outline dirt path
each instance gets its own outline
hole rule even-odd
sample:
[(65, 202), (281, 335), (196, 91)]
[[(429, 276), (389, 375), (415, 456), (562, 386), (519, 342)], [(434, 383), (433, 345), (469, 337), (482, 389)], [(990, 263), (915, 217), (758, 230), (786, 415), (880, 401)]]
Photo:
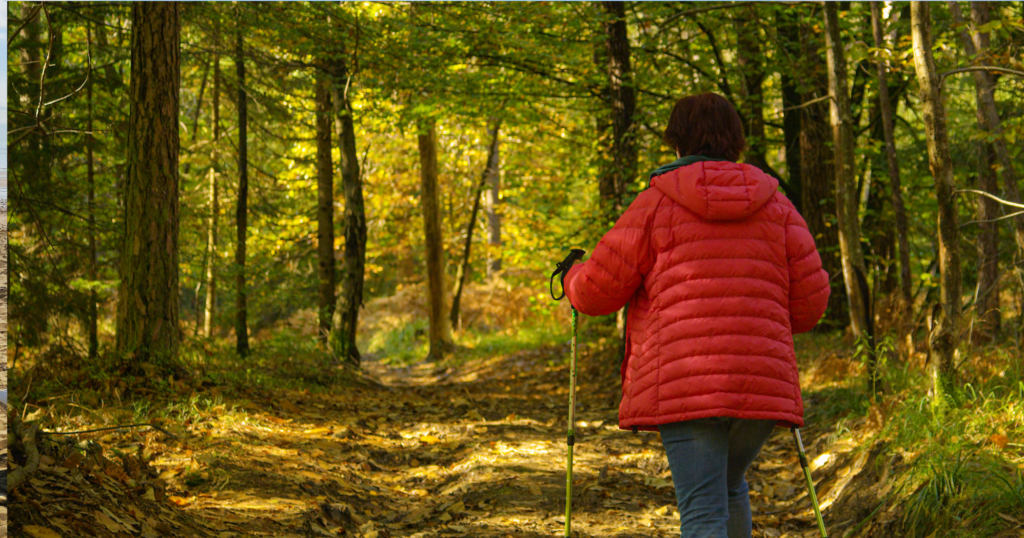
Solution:
[[(511, 356), (449, 367), (429, 363), (398, 371), (371, 362), (366, 369), (384, 383), (384, 388), (338, 389), (326, 396), (294, 391), (196, 409), (179, 442), (155, 432), (110, 435), (99, 439), (131, 453), (140, 444), (154, 454), (151, 465), (160, 476), (155, 497), (152, 487), (121, 478), (127, 496), (105, 501), (99, 488), (84, 513), (74, 502), (91, 496), (64, 495), (66, 502), (48, 501), (41, 517), (29, 516), (32, 523), (72, 535), (81, 523), (102, 536), (215, 536), (350, 536), (370, 538), (452, 536), (505, 537), (559, 537), (564, 526), (567, 369), (561, 362), (565, 347), (525, 351)], [(573, 525), (585, 537), (678, 536), (678, 520), (668, 466), (657, 434), (619, 431), (616, 424), (617, 368), (587, 368), (600, 360), (584, 356), (580, 374)], [(808, 537), (816, 534), (789, 432), (779, 429), (750, 472), (756, 537)], [(38, 473), (42, 481), (25, 487), (26, 496), (61, 496), (52, 483), (81, 469), (62, 470), (58, 457), (53, 466)]]

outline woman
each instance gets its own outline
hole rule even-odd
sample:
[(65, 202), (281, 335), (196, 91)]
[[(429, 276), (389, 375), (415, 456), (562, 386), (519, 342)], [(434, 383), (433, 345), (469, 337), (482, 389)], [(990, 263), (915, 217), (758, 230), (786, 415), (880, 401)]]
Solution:
[(803, 426), (803, 409), (792, 335), (812, 329), (826, 310), (830, 283), (805, 221), (778, 188), (778, 181), (752, 165), (735, 163), (745, 146), (741, 121), (734, 107), (720, 95), (708, 93), (679, 99), (673, 110), (663, 140), (675, 149), (679, 160), (653, 171), (649, 188), (642, 192), (598, 244), (587, 262), (571, 269), (564, 280), (567, 296), (579, 311), (592, 316), (610, 314), (629, 302), (619, 428), (660, 432), (672, 472), (684, 538), (750, 538), (751, 514), (745, 473), (775, 426)]

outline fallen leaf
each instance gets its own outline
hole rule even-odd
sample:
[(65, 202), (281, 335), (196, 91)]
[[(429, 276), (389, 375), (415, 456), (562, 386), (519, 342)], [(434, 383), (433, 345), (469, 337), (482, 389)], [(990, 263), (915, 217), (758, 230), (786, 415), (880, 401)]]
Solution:
[(429, 444), (431, 445), (436, 444), (441, 442), (441, 440), (435, 436), (431, 435), (424, 435), (418, 439), (423, 443)]
[(1007, 436), (998, 434), (994, 434), (988, 438), (993, 444), (997, 445), (1000, 449), (1004, 449), (1007, 445), (1009, 440)]
[(61, 538), (60, 534), (46, 527), (33, 525), (29, 525), (22, 528), (23, 531), (34, 538)]
[(119, 533), (124, 531), (121, 525), (120, 525), (104, 513), (96, 510), (93, 514), (95, 519), (100, 523), (106, 527), (110, 532), (115, 533)]
[(1003, 513), (998, 513), (999, 516), (1005, 520), (1019, 525), (1021, 524), (1021, 521), (1013, 517)]
[(298, 406), (287, 400), (281, 399), (278, 403), (281, 408), (288, 412), (293, 413), (301, 413), (302, 411)]

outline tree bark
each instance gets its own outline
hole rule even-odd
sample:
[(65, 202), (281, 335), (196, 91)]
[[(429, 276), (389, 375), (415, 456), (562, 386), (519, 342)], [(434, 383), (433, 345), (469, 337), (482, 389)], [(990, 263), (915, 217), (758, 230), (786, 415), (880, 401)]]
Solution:
[(781, 70), (781, 78), (783, 105), (783, 130), (785, 150), (785, 159), (788, 176), (788, 196), (799, 212), (803, 213), (802, 195), (803, 183), (800, 137), (802, 126), (801, 117), (803, 112), (798, 108), (803, 102), (799, 87), (802, 77), (792, 74), (800, 56), (800, 28), (797, 21), (799, 14), (790, 9), (776, 9), (776, 20), (780, 41), (779, 53), (787, 60), (788, 68)]
[(237, 101), (239, 134), (238, 145), (238, 158), (239, 178), (236, 211), (236, 239), (235, 262), (236, 284), (236, 318), (235, 322), (236, 340), (236, 352), (243, 357), (249, 354), (247, 319), (247, 295), (245, 269), (246, 253), (248, 181), (247, 170), (247, 100), (245, 88), (245, 69), (241, 14), (239, 13), (236, 39), (235, 58), (238, 87)]
[[(356, 339), (359, 310), (363, 305), (367, 232), (361, 174), (357, 153), (352, 106), (347, 93), (350, 88), (347, 66), (341, 63), (332, 83), (332, 98), (335, 115), (335, 125), (340, 148), (342, 180), (345, 198), (345, 243), (340, 288), (332, 320), (331, 343), (335, 355), (356, 365), (360, 365), (360, 355), (356, 343)], [(435, 156), (435, 180), (436, 176), (436, 160)]]
[(318, 273), (319, 281), (318, 324), (320, 336), (325, 342), (329, 334), (335, 301), (334, 205), (334, 195), (331, 132), (331, 93), (329, 76), (321, 69), (316, 69), (315, 80), (317, 158), (318, 196), (317, 214), (318, 220)]
[(180, 58), (180, 23), (178, 2), (144, 3), (132, 4), (130, 111), (128, 126), (127, 183), (125, 190), (126, 212), (117, 321), (117, 350), (129, 360), (130, 369), (139, 370), (143, 361), (168, 367), (176, 360), (179, 344), (178, 233), (179, 205), (178, 190)]
[[(500, 248), (502, 244), (501, 235), (501, 216), (498, 210), (500, 187), (500, 148), (497, 133), (497, 126), (493, 132), (489, 128), (488, 136), (493, 137), (495, 141), (492, 158), (487, 167), (488, 174), (487, 179), (489, 187), (485, 192), (484, 208), (488, 218), (489, 244), (487, 274), (490, 278), (502, 270), (502, 257), (500, 253)], [(498, 126), (498, 118), (491, 118), (491, 123)]]
[(844, 279), (850, 309), (851, 327), (856, 338), (868, 340), (868, 376), (870, 388), (876, 389), (874, 345), (874, 332), (866, 268), (860, 242), (861, 236), (858, 209), (858, 198), (854, 152), (855, 138), (847, 84), (846, 64), (838, 23), (838, 5), (834, 3), (824, 3), (827, 58), (830, 102), (830, 118), (832, 127), (835, 158), (835, 186), (840, 248)]
[(764, 99), (762, 85), (765, 75), (762, 61), (763, 56), (759, 39), (759, 27), (761, 23), (753, 6), (744, 8), (737, 20), (737, 63), (743, 79), (741, 116), (744, 127), (748, 147), (744, 154), (744, 162), (755, 166), (776, 178), (780, 175), (769, 165), (766, 158), (765, 124), (763, 114)]
[(219, 100), (221, 77), (219, 54), (214, 54), (214, 74), (212, 94), (213, 130), (213, 148), (211, 152), (211, 165), (208, 172), (208, 177), (210, 193), (210, 211), (207, 244), (208, 261), (206, 268), (206, 274), (207, 294), (205, 300), (203, 335), (209, 339), (213, 333), (213, 320), (216, 308), (216, 270), (219, 203), (217, 170), (219, 162), (219, 153), (218, 148), (220, 132)]
[(937, 401), (949, 392), (956, 374), (954, 358), (959, 341), (959, 332), (961, 317), (961, 273), (959, 221), (955, 202), (954, 183), (946, 128), (945, 111), (932, 54), (930, 10), (927, 2), (911, 2), (911, 21), (915, 69), (917, 76), (931, 172), (934, 178), (938, 209), (939, 263), (941, 272), (940, 297), (942, 312), (930, 335), (932, 389)]
[[(842, 271), (838, 231), (835, 225), (836, 205), (834, 183), (834, 153), (828, 145), (831, 135), (829, 123), (829, 104), (823, 100), (797, 110), (801, 113), (800, 150), (802, 213), (814, 238), (822, 259), (823, 267), (830, 276), (832, 289), (822, 325), (832, 328), (848, 326), (848, 304), (845, 289), (838, 277)], [(819, 51), (822, 47), (822, 36), (809, 24), (803, 24), (800, 32), (802, 53), (797, 72), (805, 82), (800, 101), (804, 103), (828, 96), (828, 77)]]
[[(87, 96), (86, 154), (88, 191), (87, 200), (88, 223), (89, 265), (89, 277), (91, 282), (89, 294), (89, 303), (87, 316), (88, 348), (88, 359), (95, 359), (98, 354), (98, 297), (94, 286), (98, 279), (95, 216), (94, 141), (93, 128), (93, 84), (90, 80), (86, 88)], [(91, 43), (91, 26), (87, 26), (88, 39)]]
[(634, 177), (637, 163), (637, 150), (635, 142), (634, 119), (636, 100), (630, 54), (630, 46), (623, 2), (602, 1), (601, 5), (609, 19), (604, 23), (605, 37), (604, 57), (608, 83), (606, 98), (612, 132), (610, 150), (612, 161), (607, 169), (603, 170), (599, 179), (599, 190), (608, 226), (617, 219), (623, 208), (624, 197)]
[(491, 142), (488, 148), (488, 155), (485, 168), (482, 173), (480, 181), (474, 195), (474, 200), (467, 228), (463, 254), (457, 270), (455, 289), (450, 314), (450, 321), (452, 326), (461, 330), (460, 309), (461, 297), (469, 265), (473, 233), (476, 227), (476, 221), (480, 206), (481, 196), (490, 178), (495, 172), (492, 167), (497, 167), (497, 156), (498, 140), (500, 124), (496, 123), (492, 129), (487, 129), (491, 137)]
[[(1001, 321), (998, 282), (999, 278), (998, 263), (998, 222), (991, 222), (1000, 216), (1000, 205), (994, 200), (983, 196), (978, 198), (977, 218), (979, 222), (978, 241), (978, 277), (975, 308), (979, 318), (979, 326), (975, 333), (979, 335), (980, 342), (989, 341), (1000, 331)], [(978, 144), (978, 189), (998, 196), (998, 183), (996, 177), (994, 152), (989, 144), (980, 140)]]
[(429, 316), (429, 341), (430, 349), (428, 358), (436, 360), (440, 359), (451, 340), (449, 319), (444, 314), (445, 299), (443, 239), (441, 233), (441, 219), (438, 195), (438, 184), (436, 134), (435, 126), (432, 120), (423, 121), (418, 139), (421, 167), (421, 206), (423, 214), (426, 250)]
[[(1000, 166), (1000, 172), (1006, 200), (1015, 203), (1020, 203), (1020, 195), (1015, 172), (1002, 130), (1001, 123), (994, 98), (995, 82), (990, 73), (985, 71), (972, 71), (975, 84), (979, 126), (989, 137), (996, 161)], [(981, 65), (989, 65), (985, 58), (989, 44), (989, 33), (977, 30), (989, 21), (989, 2), (971, 2), (971, 6), (974, 30), (969, 32), (966, 28), (960, 31), (960, 37), (966, 53)], [(1014, 217), (1014, 236), (1018, 247), (1024, 256), (1024, 215)], [(957, 25), (963, 25), (965, 21), (961, 13), (957, 2), (948, 2), (949, 8)]]
[[(910, 337), (911, 328), (909, 322), (912, 317), (912, 300), (910, 262), (910, 252), (907, 219), (902, 194), (899, 170), (894, 139), (894, 121), (886, 73), (887, 67), (885, 59), (880, 55), (876, 65), (880, 108), (891, 192), (891, 201), (894, 211), (894, 221), (899, 253), (900, 279), (900, 309), (902, 313), (900, 317), (903, 321), (899, 336), (902, 343)], [(882, 27), (880, 2), (874, 1), (870, 3), (872, 19), (873, 35), (876, 48), (883, 49), (885, 44)]]

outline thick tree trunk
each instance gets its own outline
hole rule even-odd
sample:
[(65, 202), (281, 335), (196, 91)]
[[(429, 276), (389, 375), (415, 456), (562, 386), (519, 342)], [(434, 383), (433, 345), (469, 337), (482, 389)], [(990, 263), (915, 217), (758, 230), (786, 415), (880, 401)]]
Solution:
[(167, 366), (176, 360), (179, 344), (178, 236), (179, 203), (178, 192), (180, 57), (180, 24), (178, 3), (140, 3), (132, 4), (130, 111), (128, 127), (127, 182), (125, 190), (126, 212), (117, 321), (117, 350), (129, 360), (130, 368), (138, 370), (142, 361)]
[(835, 158), (835, 186), (840, 248), (844, 279), (850, 309), (851, 327), (856, 338), (866, 339), (869, 345), (868, 376), (870, 387), (875, 388), (874, 332), (866, 267), (860, 242), (861, 236), (860, 230), (854, 148), (855, 138), (847, 84), (846, 65), (838, 24), (838, 5), (834, 3), (824, 3), (827, 56), (831, 120)]
[[(880, 56), (876, 64), (880, 108), (891, 192), (891, 202), (893, 206), (895, 229), (899, 251), (900, 283), (900, 309), (903, 322), (900, 328), (900, 342), (909, 342), (911, 329), (909, 321), (912, 317), (912, 301), (909, 240), (906, 212), (903, 201), (898, 163), (894, 139), (894, 119), (888, 87), (886, 61)], [(873, 35), (876, 48), (882, 50), (885, 45), (882, 27), (880, 2), (874, 1), (870, 3), (872, 18)]]
[[(94, 137), (93, 132), (93, 85), (91, 81), (87, 84), (87, 101), (86, 150), (88, 190), (87, 201), (88, 223), (89, 265), (89, 277), (92, 283), (89, 294), (89, 303), (87, 315), (88, 351), (88, 358), (95, 359), (98, 354), (98, 300), (97, 293), (94, 287), (98, 279), (95, 219)], [(91, 43), (91, 27), (87, 25), (87, 30)]]
[(491, 137), (491, 142), (488, 148), (488, 155), (485, 168), (482, 172), (480, 182), (474, 193), (474, 200), (467, 228), (463, 254), (457, 269), (456, 281), (450, 314), (451, 326), (461, 330), (460, 307), (461, 297), (470, 260), (472, 239), (480, 206), (481, 197), (490, 177), (497, 172), (491, 168), (497, 166), (497, 157), (498, 139), (500, 124), (496, 123), (493, 129), (487, 129)]
[(334, 195), (331, 132), (331, 95), (329, 75), (321, 69), (316, 69), (315, 80), (317, 158), (318, 196), (317, 214), (318, 222), (318, 275), (319, 279), (318, 310), (318, 319), (319, 335), (325, 342), (328, 338), (335, 301), (334, 205)]
[(443, 239), (441, 233), (441, 217), (438, 196), (438, 185), (436, 132), (433, 120), (425, 121), (418, 136), (418, 142), (421, 165), (421, 206), (423, 214), (426, 251), (429, 316), (429, 339), (430, 345), (429, 358), (436, 360), (442, 357), (445, 349), (451, 341), (449, 318), (444, 315), (445, 305), (444, 262)]
[(219, 208), (217, 168), (219, 164), (219, 153), (218, 148), (220, 132), (219, 117), (219, 101), (221, 76), (219, 55), (214, 54), (214, 75), (212, 95), (213, 129), (213, 147), (211, 151), (211, 165), (208, 171), (208, 177), (210, 193), (210, 209), (207, 242), (207, 257), (206, 276), (207, 292), (205, 300), (203, 335), (207, 338), (211, 338), (213, 331), (213, 320), (216, 308), (216, 271), (218, 220)]
[(604, 61), (608, 84), (606, 97), (612, 132), (612, 138), (609, 150), (612, 157), (610, 167), (602, 171), (599, 181), (599, 191), (606, 219), (609, 226), (620, 216), (628, 187), (634, 179), (637, 162), (637, 150), (635, 142), (634, 119), (636, 100), (624, 3), (603, 1), (601, 5), (609, 19), (604, 25), (605, 35), (605, 49), (602, 56)]
[[(975, 309), (979, 318), (979, 326), (975, 332), (981, 341), (987, 341), (999, 333), (1001, 322), (998, 282), (999, 278), (998, 263), (998, 223), (993, 221), (999, 217), (1000, 209), (999, 204), (994, 200), (983, 196), (978, 198), (977, 218), (979, 222), (978, 241), (978, 278), (975, 305)], [(978, 189), (998, 196), (998, 184), (994, 167), (996, 163), (991, 145), (979, 140), (978, 147)]]
[(799, 87), (802, 82), (800, 74), (794, 74), (794, 68), (798, 63), (801, 55), (799, 14), (790, 9), (777, 9), (776, 20), (780, 42), (779, 53), (791, 67), (781, 70), (781, 75), (783, 106), (783, 130), (785, 150), (785, 159), (788, 176), (788, 188), (787, 195), (801, 214), (803, 213), (802, 195), (803, 181), (800, 138), (802, 127), (801, 117), (802, 111), (798, 108), (803, 102)]
[[(345, 243), (339, 293), (332, 320), (331, 345), (335, 355), (356, 365), (360, 365), (360, 355), (356, 343), (356, 339), (359, 309), (363, 306), (363, 295), (367, 233), (360, 166), (358, 160), (352, 107), (347, 93), (350, 88), (346, 66), (340, 65), (332, 85), (332, 97), (335, 115), (335, 126), (340, 148), (342, 180), (345, 198), (344, 224), (345, 234)], [(436, 160), (435, 156), (435, 176), (436, 180)]]
[[(848, 326), (848, 303), (844, 286), (840, 277), (842, 270), (840, 255), (838, 229), (834, 224), (836, 212), (834, 181), (834, 153), (829, 146), (831, 135), (829, 123), (829, 104), (822, 100), (797, 110), (801, 113), (800, 150), (802, 213), (814, 238), (822, 259), (823, 268), (830, 274), (832, 292), (822, 325), (831, 328)], [(822, 37), (808, 23), (801, 27), (801, 53), (799, 65), (805, 91), (800, 97), (803, 103), (828, 96), (828, 77), (819, 51), (822, 47)]]
[(958, 346), (961, 315), (961, 265), (959, 243), (960, 236), (953, 177), (946, 126), (945, 111), (932, 54), (930, 10), (927, 2), (911, 2), (911, 21), (915, 69), (917, 76), (931, 172), (934, 177), (938, 209), (939, 262), (941, 274), (941, 314), (935, 324), (929, 339), (931, 348), (931, 375), (936, 402), (949, 391), (956, 375), (954, 357)]
[[(991, 144), (996, 161), (999, 165), (1001, 177), (1006, 199), (1011, 202), (1020, 203), (1020, 195), (1015, 172), (1002, 130), (1001, 123), (994, 98), (995, 82), (991, 74), (985, 71), (972, 71), (975, 82), (979, 127), (993, 139)], [(970, 32), (965, 29), (960, 31), (960, 37), (966, 53), (977, 61), (978, 65), (989, 65), (984, 58), (989, 45), (989, 33), (977, 31), (989, 21), (989, 11), (990, 7), (988, 2), (971, 2), (971, 6), (974, 30)], [(1024, 255), (1024, 215), (1013, 218), (1016, 243)], [(955, 22), (963, 24), (964, 20), (956, 1), (948, 3)]]
[(502, 244), (501, 235), (501, 216), (498, 210), (500, 187), (500, 148), (497, 133), (498, 118), (491, 118), (490, 123), (495, 125), (494, 131), (488, 129), (488, 136), (495, 140), (491, 161), (489, 161), (487, 168), (488, 173), (487, 180), (489, 188), (485, 191), (484, 208), (488, 218), (489, 244), (487, 274), (489, 278), (502, 270), (502, 257), (500, 253), (500, 248)]
[(241, 18), (239, 14), (239, 26), (236, 36), (235, 60), (238, 84), (237, 106), (239, 135), (238, 144), (238, 158), (239, 178), (236, 211), (236, 239), (235, 262), (236, 290), (236, 317), (235, 324), (237, 353), (242, 356), (248, 355), (249, 351), (247, 320), (247, 295), (245, 269), (246, 253), (248, 181), (247, 170), (247, 100), (245, 88), (245, 70), (243, 40), (241, 25)]
[(738, 25), (737, 38), (737, 62), (743, 78), (741, 116), (744, 126), (748, 147), (744, 154), (744, 162), (757, 167), (775, 177), (779, 177), (778, 173), (767, 163), (766, 156), (765, 124), (763, 114), (764, 99), (762, 85), (765, 75), (762, 59), (759, 31), (761, 23), (753, 6), (743, 9), (737, 20)]

